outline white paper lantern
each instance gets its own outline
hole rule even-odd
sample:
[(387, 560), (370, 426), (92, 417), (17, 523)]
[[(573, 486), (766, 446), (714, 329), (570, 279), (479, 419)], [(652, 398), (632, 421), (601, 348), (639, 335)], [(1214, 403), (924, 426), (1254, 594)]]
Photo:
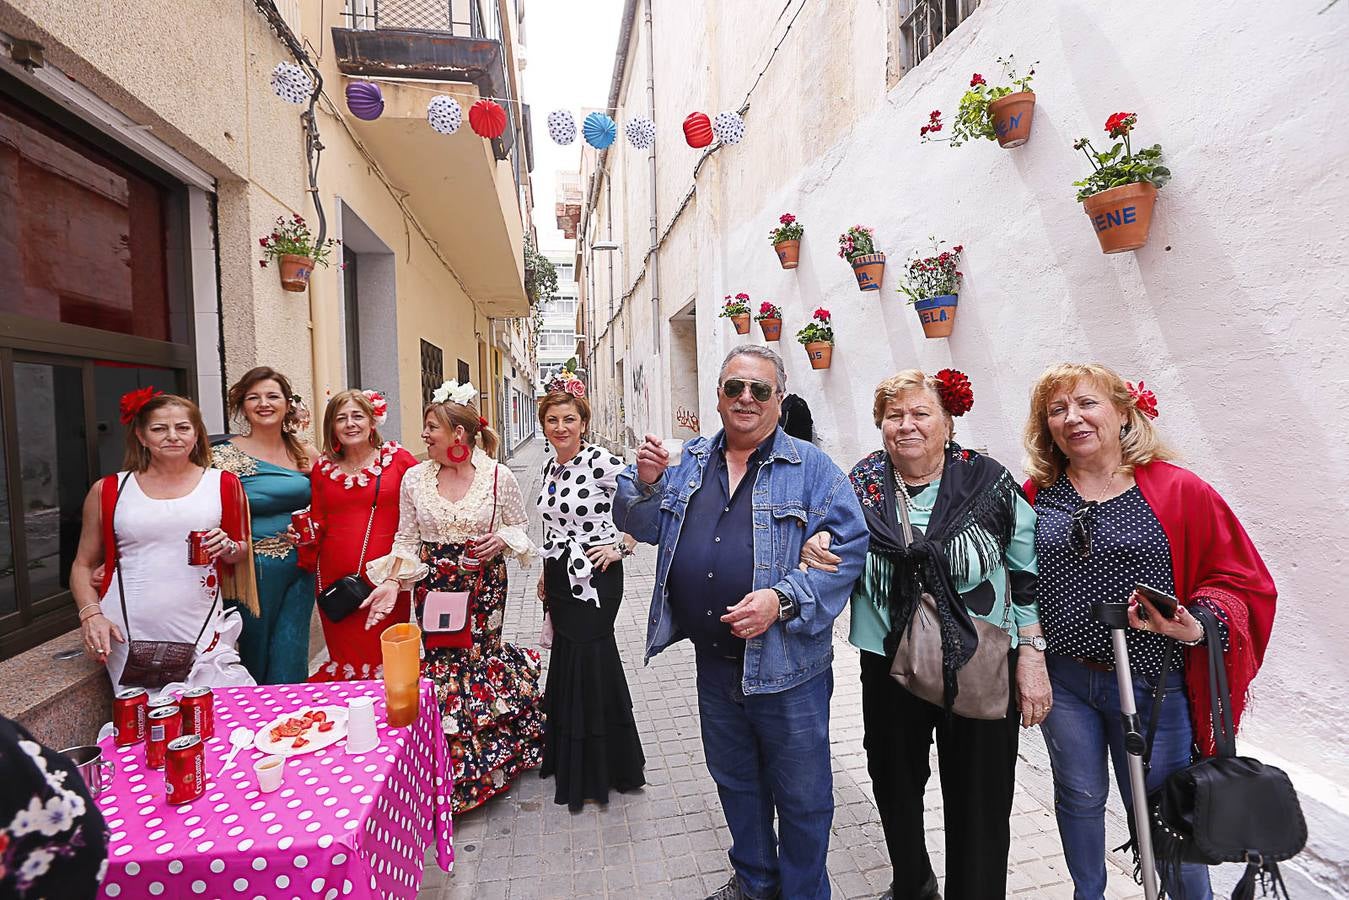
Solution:
[(312, 81), (301, 67), (296, 64), (282, 61), (276, 65), (271, 74), (271, 84), (276, 95), (284, 101), (296, 104), (306, 103), (314, 90)]
[(560, 109), (547, 114), (547, 125), (551, 139), (559, 145), (570, 145), (575, 141), (577, 134), (577, 127), (573, 115), (568, 110)]
[(461, 106), (454, 98), (447, 95), (437, 95), (431, 99), (428, 105), (428, 122), (433, 129), (441, 134), (450, 135), (454, 134), (462, 125), (463, 115)]
[(625, 134), (630, 144), (636, 149), (648, 149), (653, 145), (656, 135), (656, 127), (654, 122), (644, 114), (638, 114), (627, 121), (625, 125)]
[(737, 144), (743, 139), (745, 132), (745, 127), (742, 119), (739, 114), (732, 112), (723, 112), (717, 114), (714, 118), (712, 126), (714, 135), (718, 141), (724, 144)]

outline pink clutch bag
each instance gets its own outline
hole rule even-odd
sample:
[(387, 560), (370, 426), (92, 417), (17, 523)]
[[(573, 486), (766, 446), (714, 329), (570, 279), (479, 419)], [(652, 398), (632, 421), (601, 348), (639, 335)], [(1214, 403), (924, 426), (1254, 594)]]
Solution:
[(425, 595), (422, 626), (424, 632), (431, 633), (455, 632), (464, 630), (468, 620), (470, 592), (428, 591)]

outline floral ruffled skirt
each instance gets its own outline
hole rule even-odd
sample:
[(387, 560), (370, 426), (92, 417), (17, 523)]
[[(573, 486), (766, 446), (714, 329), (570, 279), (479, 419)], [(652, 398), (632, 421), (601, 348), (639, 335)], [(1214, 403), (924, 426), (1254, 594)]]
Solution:
[[(499, 557), (484, 569), (481, 584), (472, 602), (472, 647), (427, 649), (422, 673), (435, 683), (454, 771), (453, 812), (458, 814), (474, 808), (508, 788), (519, 772), (538, 766), (541, 760), (543, 715), (540, 706), (540, 657), (536, 650), (500, 640), (508, 585), (506, 563)], [(465, 578), (457, 569), (462, 543), (424, 544), (420, 556), (432, 571), (415, 591), (419, 617), (425, 593), (430, 590), (456, 591), (473, 589), (473, 579)]]

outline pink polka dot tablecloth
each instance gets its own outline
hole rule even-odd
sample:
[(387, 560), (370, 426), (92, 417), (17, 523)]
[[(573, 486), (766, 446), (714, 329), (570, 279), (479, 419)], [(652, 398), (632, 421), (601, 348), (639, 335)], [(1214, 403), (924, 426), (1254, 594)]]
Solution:
[[(105, 757), (116, 761), (116, 776), (97, 801), (110, 829), (108, 866), (101, 897), (314, 898), (416, 898), (428, 846), (434, 841), (440, 868), (451, 869), (451, 769), (432, 682), (422, 680), (418, 720), (405, 729), (387, 726), (383, 683), (377, 681), (222, 688), (214, 691), (214, 736), (206, 742), (207, 791), (201, 799), (177, 807), (167, 803), (163, 772), (145, 766), (145, 743), (117, 750), (109, 738), (103, 742)], [(222, 773), (232, 729), (242, 725), (254, 731), (280, 715), (323, 705), (345, 706), (349, 697), (372, 696), (381, 743), (367, 754), (347, 755), (345, 738), (329, 748), (288, 758), (280, 790), (260, 793), (251, 765), (265, 755), (251, 746), (241, 750), (229, 770)]]

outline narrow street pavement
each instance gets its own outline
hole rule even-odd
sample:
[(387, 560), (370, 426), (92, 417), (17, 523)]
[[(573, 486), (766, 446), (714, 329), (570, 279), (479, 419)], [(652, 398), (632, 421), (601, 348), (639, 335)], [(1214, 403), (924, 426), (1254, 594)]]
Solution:
[[(442, 900), (598, 897), (697, 900), (719, 888), (729, 878), (729, 836), (703, 756), (694, 688), (694, 653), (684, 641), (642, 666), (646, 612), (654, 580), (654, 548), (641, 545), (626, 569), (626, 600), (617, 621), (617, 633), (646, 755), (648, 786), (641, 792), (613, 795), (607, 808), (591, 803), (577, 815), (553, 803), (553, 782), (527, 772), (512, 790), (454, 822), (455, 867), (451, 875), (439, 871), (430, 855), (420, 897)], [(890, 869), (863, 752), (858, 654), (847, 642), (847, 613), (836, 624), (831, 737), (836, 805), (828, 864), (835, 898), (877, 898), (889, 885)], [(1008, 894), (1041, 898), (1071, 898), (1072, 891), (1055, 826), (1048, 766), (1038, 729), (1024, 733), (1013, 814)], [(538, 563), (533, 570), (513, 570), (505, 630), (507, 639), (536, 646), (543, 615), (534, 594)], [(547, 445), (538, 438), (518, 450), (511, 462), (530, 508), (538, 490)], [(931, 785), (926, 800), (928, 845), (939, 878), (944, 868), (942, 808), (933, 753)], [(1142, 896), (1125, 872), (1123, 856), (1114, 853), (1109, 862), (1110, 898)], [(1123, 843), (1123, 826), (1117, 808), (1108, 821), (1110, 847)], [(538, 522), (531, 526), (538, 541)]]

